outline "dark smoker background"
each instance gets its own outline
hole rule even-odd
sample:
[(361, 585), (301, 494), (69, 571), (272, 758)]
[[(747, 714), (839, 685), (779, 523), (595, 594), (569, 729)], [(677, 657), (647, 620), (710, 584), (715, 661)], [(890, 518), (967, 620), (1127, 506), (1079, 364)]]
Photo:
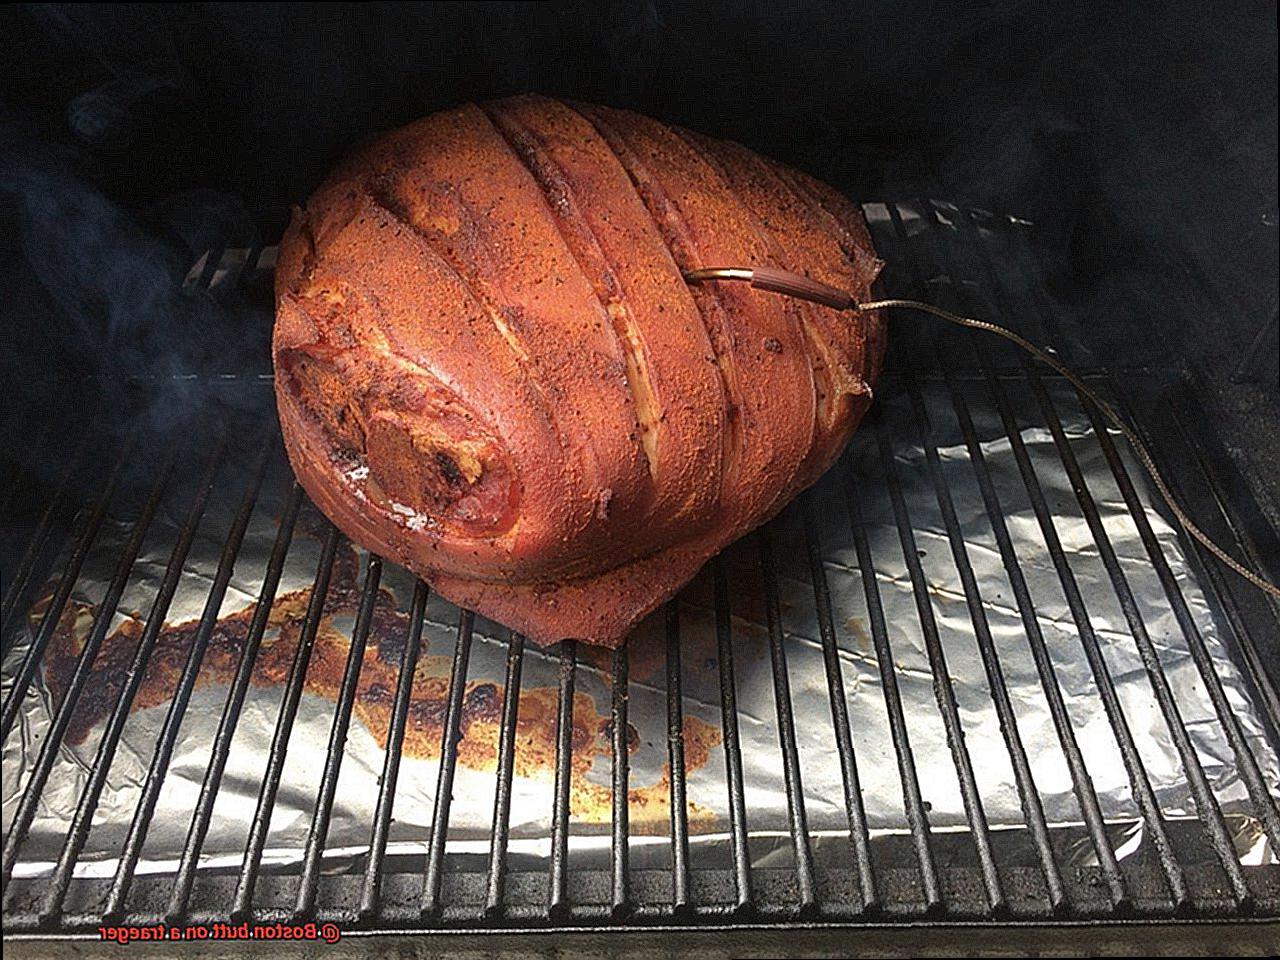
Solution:
[[(858, 201), (931, 196), (1023, 217), (1039, 225), (1056, 299), (1093, 331), (1102, 356), (1138, 364), (1196, 355), (1216, 387), (1208, 399), (1243, 467), (1280, 502), (1280, 375), (1277, 371), (1276, 11), (1271, 3), (1047, 4), (1033, 2), (933, 3), (917, 0), (843, 2), (700, 3), (26, 6), (0, 11), (0, 367), (5, 373), (3, 449), (9, 466), (30, 458), (36, 429), (78, 424), (94, 412), (119, 427), (123, 378), (151, 377), (145, 424), (189, 416), (201, 407), (204, 387), (179, 375), (214, 371), (269, 372), (267, 312), (182, 293), (180, 280), (203, 250), (221, 243), (275, 242), (291, 203), (301, 202), (341, 152), (368, 134), (468, 100), (533, 90), (625, 107), (747, 144), (834, 183)], [(37, 466), (52, 475), (61, 457), (56, 443)]]

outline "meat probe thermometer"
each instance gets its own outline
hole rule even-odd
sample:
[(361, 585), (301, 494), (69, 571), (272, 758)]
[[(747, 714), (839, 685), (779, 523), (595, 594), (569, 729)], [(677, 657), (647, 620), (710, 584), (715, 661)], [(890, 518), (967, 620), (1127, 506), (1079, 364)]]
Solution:
[(884, 309), (907, 309), (926, 313), (950, 323), (995, 334), (1015, 344), (1065, 378), (1121, 432), (1152, 479), (1160, 495), (1184, 530), (1231, 570), (1274, 598), (1280, 599), (1280, 587), (1235, 559), (1199, 528), (1179, 504), (1163, 479), (1147, 447), (1134, 429), (1078, 375), (1051, 354), (1013, 331), (992, 322), (959, 315), (922, 301), (898, 298), (860, 301), (847, 292), (799, 274), (774, 267), (765, 266), (752, 268), (730, 267), (699, 268), (682, 272), (687, 283), (696, 284), (719, 281), (746, 282), (756, 289), (791, 296), (842, 311), (867, 312)]

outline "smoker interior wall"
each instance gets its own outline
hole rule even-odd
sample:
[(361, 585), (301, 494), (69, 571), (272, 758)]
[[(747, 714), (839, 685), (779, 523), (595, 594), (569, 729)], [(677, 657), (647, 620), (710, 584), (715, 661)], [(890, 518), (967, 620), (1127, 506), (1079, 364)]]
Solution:
[[(364, 136), (460, 101), (529, 90), (627, 107), (744, 143), (830, 180), (858, 199), (932, 196), (1018, 215), (1037, 222), (1062, 305), (1085, 319), (1100, 356), (1159, 364), (1197, 355), (1224, 380), (1251, 344), (1276, 342), (1260, 332), (1276, 305), (1276, 8), (1265, 2), (1118, 4), (823, 2), (778, 3), (722, 3), (10, 6), (0, 13), (0, 269), (1, 355), (31, 371), (179, 374), (222, 367), (265, 371), (266, 320), (179, 296), (179, 281), (199, 252), (220, 242), (274, 241), (286, 215), (344, 150)], [(50, 401), (23, 389), (6, 406), (6, 438), (19, 436)], [(1274, 357), (1248, 390), (1256, 414), (1276, 413)], [(199, 395), (188, 385), (155, 405), (156, 416), (171, 416)]]

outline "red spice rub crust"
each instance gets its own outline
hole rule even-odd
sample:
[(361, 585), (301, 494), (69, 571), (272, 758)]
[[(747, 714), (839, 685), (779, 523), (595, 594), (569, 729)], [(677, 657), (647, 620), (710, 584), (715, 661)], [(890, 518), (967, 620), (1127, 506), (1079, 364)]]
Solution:
[(733, 284), (688, 286), (680, 271), (700, 266), (781, 266), (865, 297), (880, 268), (858, 209), (826, 185), (751, 152), (623, 111), (526, 96), (441, 112), (381, 138), (347, 159), (296, 214), (282, 242), (276, 276), (275, 387), (287, 451), (300, 481), (319, 508), (356, 541), (418, 572), (442, 594), (546, 644), (570, 637), (616, 647), (636, 622), (678, 591), (711, 555), (769, 518), (831, 465), (866, 412), (885, 349), (884, 322), (877, 314), (850, 314)]

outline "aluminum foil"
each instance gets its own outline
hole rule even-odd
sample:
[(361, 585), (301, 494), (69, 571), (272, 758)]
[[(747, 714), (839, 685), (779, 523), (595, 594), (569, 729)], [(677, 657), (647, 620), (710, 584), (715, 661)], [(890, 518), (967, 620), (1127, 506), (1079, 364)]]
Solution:
[[(810, 493), (832, 605), (845, 695), (867, 817), (876, 839), (906, 832), (902, 787), (872, 640), (863, 579), (873, 576), (882, 601), (914, 759), (934, 831), (962, 831), (967, 824), (874, 429), (864, 426), (839, 465)], [(893, 456), (987, 819), (997, 831), (1024, 831), (1025, 820), (916, 423), (900, 381), (887, 377), (876, 400)], [(1064, 863), (1092, 862), (1072, 784), (946, 386), (926, 378), (923, 400), (1041, 801)], [(964, 381), (964, 390), (1091, 778), (1121, 857), (1141, 848), (1144, 839), (1126, 771), (1001, 422), (982, 383)], [(1200, 762), (1247, 862), (1269, 857), (1220, 722), (1092, 429), (1070, 388), (1045, 381), (1159, 656)], [(1057, 450), (1026, 383), (1004, 385), (1161, 808), (1169, 819), (1196, 817), (1187, 778)], [(114, 871), (196, 619), (200, 616), (236, 506), (250, 480), (251, 450), (222, 465), (139, 696), (123, 731), (76, 875), (109, 875)], [(248, 619), (256, 603), (289, 488), (288, 466), (277, 456), (267, 472), (150, 827), (138, 872), (172, 873), (181, 854)], [(191, 488), (177, 483), (151, 524), (77, 714), (60, 749), (14, 875), (33, 878), (52, 870), (92, 766), (100, 736), (190, 502)], [(848, 829), (812, 583), (797, 504), (770, 525), (805, 806), (819, 864), (848, 862)], [(303, 505), (199, 861), (209, 868), (241, 863), (326, 525), (310, 505)], [(757, 541), (751, 537), (725, 551), (751, 856), (756, 865), (786, 864), (792, 851)], [(265, 860), (280, 865), (300, 861), (311, 820), (368, 558), (343, 539), (270, 823)], [(387, 566), (362, 668), (359, 700), (347, 739), (325, 853), (327, 869), (358, 869), (368, 848), (383, 761), (389, 702), (407, 629), (413, 581), (403, 570)], [(728, 808), (711, 572), (705, 569), (678, 599), (689, 826), (694, 868), (727, 865)], [(116, 497), (4, 751), (3, 815), (10, 823), (77, 653), (137, 515), (137, 494)], [(497, 732), (508, 646), (505, 628), (476, 619), (446, 851), (453, 867), (487, 858), (494, 803)], [(643, 622), (630, 640), (631, 862), (636, 867), (669, 863), (670, 823), (664, 616)], [(445, 695), (460, 618), (457, 608), (433, 595), (427, 608), (404, 755), (397, 784), (389, 856), (422, 856), (431, 829)], [(528, 645), (524, 660), (509, 848), (517, 869), (543, 866), (550, 849), (558, 654)], [(604, 863), (609, 844), (609, 655), (580, 646), (575, 717), (571, 868)], [(1264, 738), (1258, 710), (1222, 642), (1201, 585), (1135, 463), (1126, 460), (1156, 535), (1214, 662), (1232, 709), (1272, 791), (1280, 784), (1280, 764)], [(858, 496), (875, 570), (859, 569), (848, 496)], [(2, 666), (7, 691), (38, 623), (38, 611)], [(269, 382), (223, 383), (226, 390), (267, 391)]]

